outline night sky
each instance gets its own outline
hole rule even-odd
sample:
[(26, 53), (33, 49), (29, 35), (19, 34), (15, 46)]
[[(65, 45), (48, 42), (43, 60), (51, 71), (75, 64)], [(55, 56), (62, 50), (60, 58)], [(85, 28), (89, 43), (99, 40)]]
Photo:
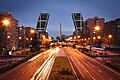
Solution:
[(105, 21), (108, 21), (113, 20), (117, 18), (120, 18), (120, 0), (0, 0), (0, 11), (10, 11), (17, 20), (19, 20), (19, 26), (30, 26), (35, 28), (37, 23), (38, 15), (39, 17), (40, 12), (48, 12), (50, 15), (50, 17), (47, 30), (51, 36), (55, 36), (59, 35), (59, 26), (60, 22), (62, 22), (63, 34), (67, 34), (66, 35), (70, 34), (74, 31), (74, 27), (72, 19), (71, 14), (75, 12), (81, 12), (83, 16), (84, 20), (84, 21), (89, 18), (93, 18), (95, 16), (101, 17), (105, 18)]

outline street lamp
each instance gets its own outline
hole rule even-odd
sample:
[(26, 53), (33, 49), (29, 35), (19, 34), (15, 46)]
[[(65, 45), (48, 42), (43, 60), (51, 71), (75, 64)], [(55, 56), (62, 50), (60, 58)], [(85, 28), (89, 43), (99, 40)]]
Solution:
[(33, 30), (29, 31), (33, 34), (35, 33), (35, 30), (31, 29)]
[(110, 34), (106, 37), (108, 37), (109, 45), (110, 48), (110, 41), (111, 43), (110, 39), (112, 39), (112, 35)]
[(84, 41), (88, 40), (86, 39), (85, 37)]
[(31, 42), (33, 39), (34, 38), (30, 38)]
[[(105, 64), (106, 62), (106, 55), (107, 57), (106, 48), (106, 44), (105, 46), (105, 51), (104, 49), (105, 57)], [(107, 39), (111, 39), (113, 37), (110, 33), (107, 37)], [(109, 48), (110, 46), (110, 41), (109, 43)]]
[(76, 39), (76, 37), (73, 38)]
[(3, 25), (8, 26), (10, 23), (11, 22), (7, 19), (5, 19), (2, 21)]
[(77, 37), (80, 38), (80, 36)]
[(95, 38), (97, 37), (93, 37), (93, 40), (97, 39)]
[(53, 39), (50, 37), (48, 37), (48, 39)]
[(73, 37), (69, 37), (70, 41), (72, 38)]
[(42, 35), (42, 38), (43, 40), (46, 39), (45, 35)]
[(112, 35), (110, 34), (109, 33), (108, 38), (112, 38)]
[(96, 37), (99, 39), (101, 39), (101, 36)]
[(30, 39), (26, 38), (27, 41)]
[[(92, 34), (94, 33), (95, 33), (95, 36), (96, 36), (97, 33), (96, 32), (101, 30), (100, 26), (95, 26)], [(93, 44), (93, 40), (97, 40), (96, 39), (96, 37), (93, 37), (94, 36), (92, 35), (93, 38), (92, 41), (92, 46)], [(102, 37), (98, 36), (97, 38), (99, 39)], [(96, 43), (95, 42), (95, 44), (96, 44)]]
[(98, 31), (100, 30), (100, 27), (99, 26), (95, 26), (95, 30)]
[(12, 37), (8, 36), (6, 37), (9, 39)]
[(31, 40), (27, 43), (32, 44), (32, 40), (34, 39), (36, 31), (33, 29), (30, 30), (31, 35), (30, 39)]
[[(96, 26), (92, 28), (91, 29), (92, 32), (91, 37), (91, 43), (93, 46), (93, 40), (97, 39), (96, 38), (96, 36), (95, 38), (93, 34), (95, 34), (97, 30), (98, 32), (100, 30), (100, 26)], [(90, 48), (90, 50), (91, 50), (91, 49)]]
[(19, 41), (20, 40), (23, 38), (19, 37)]

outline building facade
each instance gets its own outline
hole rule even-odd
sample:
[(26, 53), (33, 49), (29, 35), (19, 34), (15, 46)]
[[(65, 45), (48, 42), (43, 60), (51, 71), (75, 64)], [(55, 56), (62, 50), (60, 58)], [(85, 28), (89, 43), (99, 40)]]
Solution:
[(26, 31), (24, 26), (20, 27), (18, 27), (18, 49), (22, 49), (26, 47), (25, 46), (26, 40), (25, 41), (26, 37)]
[[(107, 47), (120, 48), (120, 18), (113, 20), (105, 23), (104, 30), (104, 37), (105, 39), (104, 43), (107, 44), (108, 44)], [(109, 39), (109, 35), (112, 35), (111, 39), (110, 37)]]
[(89, 42), (92, 44), (98, 43), (100, 41), (101, 42), (103, 35), (104, 21), (105, 21), (104, 18), (99, 18), (96, 16), (93, 18), (88, 18), (85, 22), (84, 29), (83, 27), (84, 31), (83, 29), (84, 36), (87, 38), (90, 38), (91, 41)]
[(35, 33), (37, 33), (37, 30), (31, 27), (26, 27), (22, 26), (23, 27), (19, 27), (18, 31), (19, 33), (18, 37), (19, 35), (19, 39), (18, 43), (19, 41), (18, 45), (19, 43), (19, 48), (21, 49), (31, 47), (32, 45), (31, 46), (32, 42), (32, 41), (34, 37)]
[(4, 11), (2, 12), (0, 12), (0, 47), (1, 51), (4, 51), (2, 52), (6, 51), (5, 52), (8, 51), (12, 50), (16, 50), (18, 46), (18, 20), (16, 20), (10, 12)]

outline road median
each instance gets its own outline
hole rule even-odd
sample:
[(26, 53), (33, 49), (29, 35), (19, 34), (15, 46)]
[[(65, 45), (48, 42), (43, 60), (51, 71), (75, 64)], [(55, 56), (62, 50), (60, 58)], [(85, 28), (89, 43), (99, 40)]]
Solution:
[(68, 59), (66, 56), (57, 56), (54, 63), (53, 67), (49, 76), (48, 80), (76, 80), (75, 74), (74, 74)]

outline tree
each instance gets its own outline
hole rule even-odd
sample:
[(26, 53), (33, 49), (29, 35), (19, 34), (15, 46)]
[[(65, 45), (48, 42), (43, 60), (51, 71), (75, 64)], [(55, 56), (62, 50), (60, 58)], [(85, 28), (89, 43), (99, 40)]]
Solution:
[(59, 40), (60, 42), (60, 37), (58, 36), (57, 35), (56, 40)]

